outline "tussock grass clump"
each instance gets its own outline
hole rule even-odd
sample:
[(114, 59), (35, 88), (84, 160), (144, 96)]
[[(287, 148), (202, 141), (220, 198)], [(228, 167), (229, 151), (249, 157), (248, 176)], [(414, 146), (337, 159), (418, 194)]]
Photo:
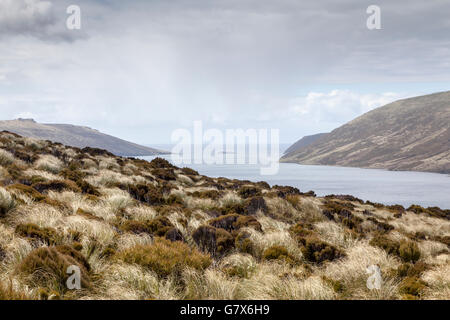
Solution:
[[(408, 299), (447, 299), (450, 295), (449, 279), (450, 211), (434, 208), (390, 206), (366, 202), (349, 195), (332, 195), (318, 198), (313, 192), (303, 193), (297, 188), (234, 179), (206, 177), (189, 168), (178, 168), (160, 157), (150, 162), (140, 159), (117, 157), (104, 150), (92, 148), (80, 149), (50, 142), (26, 139), (14, 134), (0, 132), (0, 284), (0, 299), (19, 299), (28, 297), (46, 299)], [(66, 291), (67, 268), (71, 264), (82, 269), (84, 291)], [(380, 290), (369, 290), (366, 283), (369, 276), (366, 269), (372, 265), (380, 266), (384, 283)]]
[(1, 149), (0, 150), (0, 165), (3, 166), (7, 166), (13, 163), (15, 159), (13, 155), (9, 152), (5, 150)]
[(35, 240), (41, 241), (48, 245), (53, 245), (59, 243), (61, 240), (61, 236), (57, 233), (55, 229), (51, 228), (41, 228), (35, 224), (29, 223), (27, 224), (21, 224), (16, 227), (15, 232), (21, 236)]
[(54, 174), (58, 174), (61, 170), (63, 166), (63, 165), (62, 161), (58, 159), (58, 158), (51, 155), (42, 155), (35, 163), (36, 170), (37, 169), (47, 171)]
[(7, 190), (1, 187), (0, 188), (0, 217), (4, 217), (7, 213), (11, 211), (17, 207), (17, 204), (15, 200)]
[(0, 283), (0, 301), (15, 300), (31, 300), (34, 298), (33, 297), (24, 292), (18, 291), (13, 287), (12, 283), (7, 284), (3, 283)]
[(69, 276), (67, 273), (68, 268), (74, 265), (81, 269), (81, 282), (82, 288), (87, 289), (92, 287), (91, 279), (89, 273), (90, 268), (89, 264), (81, 254), (81, 253), (69, 246), (53, 246), (49, 247), (42, 247), (34, 250), (17, 266), (17, 271), (31, 276), (32, 282), (39, 286), (49, 287), (64, 293), (67, 289), (66, 282)]
[(198, 270), (203, 270), (209, 267), (211, 263), (211, 258), (195, 249), (192, 249), (187, 245), (181, 242), (173, 242), (160, 238), (155, 238), (153, 245), (138, 245), (120, 252), (116, 254), (116, 258), (130, 264), (137, 264), (153, 271), (160, 277), (167, 277), (172, 274), (179, 275), (185, 267), (189, 267)]

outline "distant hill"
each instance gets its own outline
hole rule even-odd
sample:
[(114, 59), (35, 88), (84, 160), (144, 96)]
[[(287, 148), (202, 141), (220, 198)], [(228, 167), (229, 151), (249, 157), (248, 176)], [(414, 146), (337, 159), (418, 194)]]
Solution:
[(372, 168), (381, 168), (393, 170), (405, 170), (450, 173), (450, 91), (400, 100), (371, 111), (334, 130), (329, 134), (317, 140), (304, 148), (286, 154), (282, 157), (281, 162), (294, 162), (304, 164), (329, 165)]
[(320, 138), (326, 135), (328, 133), (321, 133), (313, 135), (305, 136), (290, 146), (284, 153), (286, 154), (294, 152), (299, 150), (313, 143), (319, 139)]
[(118, 156), (147, 156), (161, 154), (166, 152), (156, 149), (143, 146), (127, 141), (102, 133), (97, 130), (88, 127), (65, 124), (44, 124), (35, 122), (33, 119), (19, 119), (15, 120), (0, 121), (0, 131), (6, 130), (23, 136), (28, 137), (62, 143), (66, 145), (82, 148), (87, 147), (91, 147), (105, 149)]

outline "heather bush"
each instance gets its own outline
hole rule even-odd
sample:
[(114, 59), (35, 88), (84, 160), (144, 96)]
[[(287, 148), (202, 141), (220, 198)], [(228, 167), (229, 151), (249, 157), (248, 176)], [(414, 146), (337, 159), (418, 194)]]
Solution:
[(70, 191), (72, 191), (76, 193), (80, 193), (81, 189), (74, 182), (70, 180), (52, 180), (54, 181), (42, 182), (36, 183), (32, 185), (32, 187), (41, 193), (42, 193), (46, 192), (50, 190), (52, 191), (61, 192), (65, 190)]
[(414, 299), (416, 297), (420, 297), (423, 291), (426, 287), (426, 283), (418, 278), (416, 277), (407, 277), (401, 283), (399, 288), (399, 292), (406, 296), (404, 297), (408, 299), (411, 297)]
[(256, 249), (255, 245), (251, 239), (251, 235), (249, 232), (245, 231), (240, 231), (242, 232), (239, 232), (235, 239), (235, 246), (240, 252), (245, 253), (252, 255), (254, 255)]
[(400, 258), (405, 262), (410, 262), (414, 263), (420, 259), (421, 254), (417, 244), (415, 242), (409, 241), (401, 241), (400, 245), (398, 250)]
[(152, 174), (156, 176), (158, 178), (167, 181), (176, 180), (176, 177), (174, 172), (173, 169), (156, 168), (158, 169), (152, 169)]
[(155, 238), (153, 245), (138, 245), (120, 252), (116, 254), (116, 258), (130, 264), (137, 264), (149, 269), (156, 273), (160, 277), (166, 277), (172, 274), (179, 275), (186, 266), (197, 270), (204, 270), (211, 264), (211, 260), (209, 256), (201, 253), (185, 244), (179, 241), (175, 242), (159, 238)]
[(386, 251), (388, 254), (399, 255), (399, 251), (400, 245), (399, 243), (386, 237), (387, 236), (380, 235), (376, 235), (370, 242), (369, 244), (373, 246), (378, 247)]
[(256, 187), (247, 186), (243, 186), (238, 190), (238, 194), (243, 198), (248, 198), (261, 195), (261, 189)]
[(337, 248), (332, 245), (315, 238), (307, 238), (304, 245), (301, 249), (304, 257), (307, 261), (319, 264), (325, 261), (332, 261), (339, 258), (343, 257), (344, 253)]
[(267, 206), (266, 202), (263, 197), (259, 196), (257, 197), (253, 197), (247, 200), (245, 204), (245, 207), (244, 212), (249, 215), (255, 215), (259, 210), (263, 213), (268, 213), (269, 210)]
[(212, 256), (219, 256), (224, 254), (231, 250), (234, 246), (234, 238), (230, 233), (223, 229), (210, 226), (200, 226), (192, 235), (195, 242), (201, 250), (209, 252)]
[(290, 264), (295, 264), (296, 262), (296, 258), (292, 256), (284, 246), (275, 245), (265, 249), (262, 256), (264, 260), (277, 260), (286, 262)]

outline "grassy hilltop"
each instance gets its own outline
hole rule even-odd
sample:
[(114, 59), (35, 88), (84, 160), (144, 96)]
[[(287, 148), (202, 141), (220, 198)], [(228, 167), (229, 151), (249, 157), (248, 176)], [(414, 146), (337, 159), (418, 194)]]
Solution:
[[(362, 201), (351, 196), (334, 195), (322, 198), (316, 197), (313, 192), (303, 193), (295, 188), (219, 178), (209, 178), (187, 168), (177, 168), (160, 158), (151, 162), (117, 157), (103, 150), (89, 148), (81, 149), (2, 132), (0, 136), (0, 299), (437, 299), (450, 299), (450, 212), (436, 208), (390, 206)], [(380, 290), (369, 290), (365, 284), (370, 275), (365, 270), (372, 265), (379, 265), (384, 282)], [(67, 290), (67, 267), (77, 265), (82, 273), (82, 290)]]

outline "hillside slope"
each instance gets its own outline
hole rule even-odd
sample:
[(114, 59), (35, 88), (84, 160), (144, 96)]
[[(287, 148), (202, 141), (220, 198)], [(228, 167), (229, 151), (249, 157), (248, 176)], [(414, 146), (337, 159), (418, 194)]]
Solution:
[(450, 91), (400, 100), (369, 112), (342, 126), (321, 139), (300, 150), (292, 152), (283, 156), (281, 161), (308, 164), (330, 165), (400, 170), (423, 171), (443, 173), (450, 173)]
[(302, 148), (306, 147), (311, 144), (315, 142), (320, 138), (326, 135), (328, 133), (318, 133), (320, 134), (311, 135), (302, 137), (302, 138), (293, 144), (287, 149), (286, 148), (285, 154), (293, 153), (294, 152), (298, 151)]
[(161, 154), (163, 151), (143, 146), (127, 141), (102, 133), (88, 127), (65, 124), (44, 124), (38, 123), (31, 119), (18, 119), (14, 120), (0, 121), (0, 131), (9, 131), (23, 136), (63, 143), (63, 144), (80, 148), (89, 147), (105, 149), (116, 155), (125, 156), (147, 156)]
[[(32, 140), (0, 131), (0, 299), (130, 299), (134, 300), (177, 299), (192, 300), (221, 299), (294, 299), (450, 299), (450, 211), (433, 208), (390, 206), (363, 201), (348, 195), (332, 195), (322, 198), (288, 186), (271, 186), (266, 183), (206, 177), (189, 168), (179, 168), (160, 158), (148, 162), (140, 159), (116, 157), (103, 150), (73, 148), (45, 141)], [(379, 266), (383, 281), (381, 290), (370, 290), (367, 286), (367, 266)], [(67, 287), (68, 270), (74, 266), (80, 270), (81, 289), (73, 290)]]

